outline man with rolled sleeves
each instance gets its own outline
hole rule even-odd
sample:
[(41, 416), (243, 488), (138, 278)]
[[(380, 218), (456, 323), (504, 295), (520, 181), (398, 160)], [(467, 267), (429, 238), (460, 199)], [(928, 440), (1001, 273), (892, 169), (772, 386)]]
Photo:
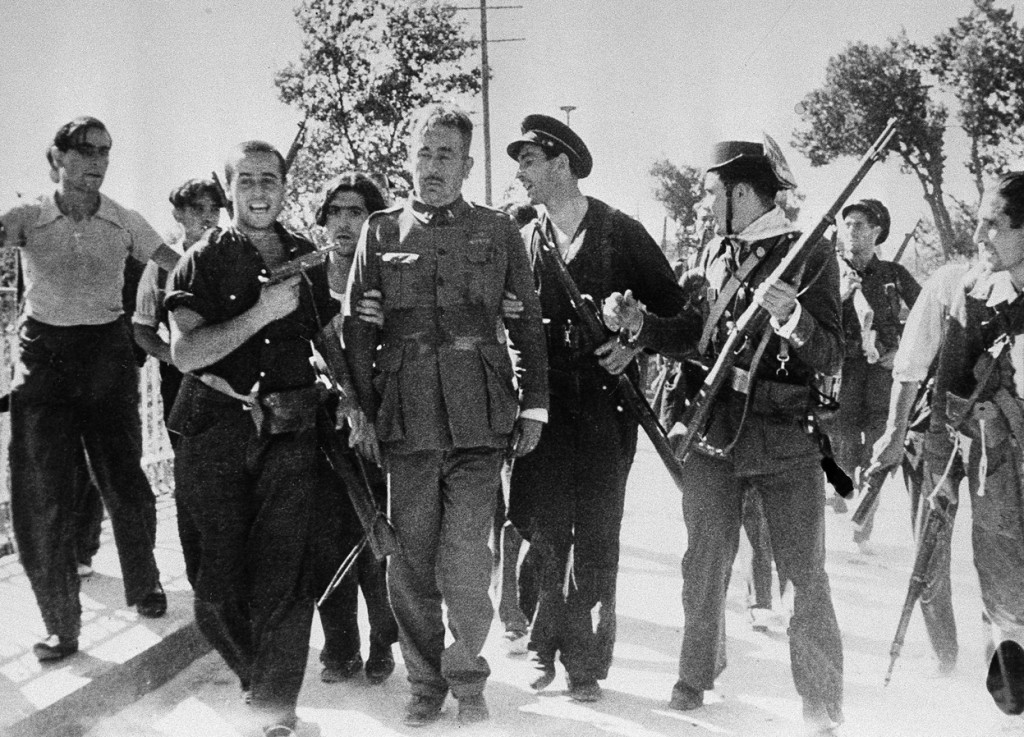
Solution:
[[(170, 313), (172, 361), (185, 374), (169, 423), (179, 434), (175, 466), (175, 488), (198, 530), (200, 554), (194, 602), (197, 625), (239, 679), (255, 719), (268, 737), (288, 737), (297, 725), (296, 705), (306, 665), (313, 607), (310, 567), (314, 499), (326, 484), (337, 483), (320, 454), (316, 417), (326, 396), (310, 361), (313, 343), (336, 377), (345, 358), (332, 319), (341, 307), (330, 295), (325, 267), (320, 265), (280, 282), (268, 281), (275, 268), (316, 251), (313, 243), (285, 229), (277, 220), (284, 205), (286, 164), (278, 149), (263, 141), (245, 141), (232, 149), (225, 165), (226, 192), (235, 212), (230, 227), (211, 229), (187, 252), (172, 275), (165, 304)], [(338, 419), (344, 415), (344, 402), (338, 407)]]
[[(529, 647), (535, 651), (538, 673), (531, 686), (540, 691), (554, 679), (556, 654), (560, 652), (568, 677), (570, 696), (577, 701), (595, 701), (602, 695), (598, 681), (607, 677), (615, 639), (615, 590), (626, 482), (636, 449), (638, 422), (623, 407), (615, 393), (616, 376), (626, 370), (637, 381), (637, 347), (626, 345), (610, 332), (599, 345), (579, 330), (579, 319), (539, 245), (542, 237), (557, 246), (578, 289), (599, 302), (615, 291), (630, 291), (656, 314), (670, 317), (683, 309), (682, 293), (668, 262), (641, 224), (597, 199), (581, 194), (579, 180), (589, 175), (594, 162), (583, 140), (565, 124), (546, 115), (530, 115), (522, 121), (522, 137), (508, 145), (507, 152), (519, 165), (518, 176), (533, 203), (545, 206), (543, 215), (522, 231), (531, 253), (547, 333), (552, 414), (536, 451), (517, 462), (512, 475), (509, 517), (531, 545), (527, 556), (539, 579), (539, 596)], [(592, 624), (592, 611), (599, 606), (599, 624)]]
[[(389, 587), (412, 693), (404, 719), (410, 727), (437, 720), (449, 689), (459, 701), (459, 723), (467, 724), (489, 718), (483, 692), (490, 668), (480, 654), (494, 613), (489, 594), (491, 558), (488, 542), (500, 486), (500, 467), (514, 435), (519, 456), (533, 450), (547, 415), (548, 393), (543, 329), (527, 256), (513, 222), (503, 213), (464, 201), (460, 191), (473, 163), (469, 153), (473, 125), (465, 113), (454, 106), (434, 105), (419, 112), (412, 122), (409, 152), (415, 192), (405, 204), (369, 216), (361, 237), (347, 297), (351, 312), (369, 289), (383, 293), (384, 328), (346, 316), (344, 335), (353, 381), (363, 409), (374, 422), (389, 479), (391, 517), (402, 547), (389, 564)], [(519, 398), (513, 385), (513, 368), (501, 318), (503, 291), (513, 291), (525, 305), (521, 318), (508, 322), (507, 333), (518, 358)], [(442, 602), (446, 604), (453, 643), (446, 649)]]
[(837, 261), (826, 242), (811, 245), (796, 285), (767, 279), (800, 235), (774, 201), (778, 191), (796, 186), (777, 146), (766, 136), (764, 142), (728, 141), (717, 144), (705, 176), (705, 189), (719, 238), (709, 243), (701, 263), (682, 278), (688, 306), (677, 318), (667, 320), (644, 310), (630, 295), (615, 295), (606, 305), (606, 320), (636, 336), (636, 344), (693, 361), (696, 378), (715, 362), (733, 323), (753, 301), (769, 312), (771, 323), (742, 347), (731, 382), (715, 398), (704, 442), (694, 445), (685, 467), (688, 484), (682, 499), (688, 546), (682, 563), (685, 624), (677, 680), (671, 695), (670, 708), (686, 711), (699, 708), (724, 666), (724, 610), (727, 586), (738, 545), (744, 495), (748, 489), (759, 490), (780, 575), (793, 582), (795, 593), (789, 636), (792, 676), (803, 701), (804, 718), (815, 735), (831, 735), (842, 720), (842, 647), (825, 568), (824, 493), (818, 446), (804, 428), (816, 373), (835, 375), (842, 364), (843, 347)]
[[(889, 236), (891, 219), (887, 208), (877, 199), (864, 198), (847, 204), (841, 212), (847, 235), (840, 256), (840, 293), (843, 300), (843, 325), (846, 343), (839, 398), (839, 410), (829, 423), (830, 435), (836, 460), (847, 473), (862, 480), (869, 465), (872, 447), (884, 431), (888, 414), (888, 399), (892, 386), (893, 361), (903, 329), (900, 314), (903, 307), (912, 308), (921, 288), (906, 268), (897, 263), (879, 259), (875, 251)], [(870, 539), (874, 516), (873, 512), (862, 528), (855, 531), (853, 538), (862, 553), (871, 553)], [(869, 322), (861, 323), (866, 312), (871, 315)]]
[(41, 611), (48, 637), (33, 647), (39, 661), (59, 660), (77, 651), (81, 622), (80, 585), (75, 554), (74, 513), (84, 452), (110, 516), (121, 565), (127, 602), (145, 616), (161, 616), (167, 608), (153, 552), (155, 530), (151, 513), (152, 492), (141, 466), (142, 442), (138, 402), (138, 372), (123, 311), (122, 291), (128, 258), (144, 263), (152, 259), (172, 267), (177, 257), (137, 212), (125, 208), (99, 192), (109, 164), (112, 139), (102, 121), (83, 115), (60, 127), (46, 153), (56, 192), (0, 214), (0, 241), (18, 247), (24, 281), (24, 302), (19, 324), (20, 347), (11, 397), (11, 498), (14, 529), (21, 559)]

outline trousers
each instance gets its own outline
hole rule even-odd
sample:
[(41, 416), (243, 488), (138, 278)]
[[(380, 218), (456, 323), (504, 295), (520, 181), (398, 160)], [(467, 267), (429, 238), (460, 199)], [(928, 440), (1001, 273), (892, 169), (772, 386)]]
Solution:
[(76, 515), (83, 487), (83, 451), (110, 518), (124, 582), (127, 605), (134, 605), (159, 584), (159, 572), (154, 558), (155, 522), (153, 494), (141, 465), (142, 446), (141, 423), (138, 407), (138, 374), (125, 321), (119, 319), (106, 325), (57, 327), (24, 317), (19, 328), (20, 351), (11, 396), (11, 498), (13, 525), (20, 555), (48, 632), (66, 638), (78, 638), (81, 624), (80, 583), (77, 573)]

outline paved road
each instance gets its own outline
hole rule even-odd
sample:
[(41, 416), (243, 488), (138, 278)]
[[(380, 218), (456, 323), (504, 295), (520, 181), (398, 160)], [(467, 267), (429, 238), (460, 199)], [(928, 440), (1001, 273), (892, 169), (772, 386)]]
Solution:
[[(594, 705), (579, 705), (568, 700), (562, 675), (540, 696), (527, 687), (529, 663), (504, 655), (496, 626), (485, 650), (494, 674), (486, 692), (493, 716), (489, 723), (460, 730), (455, 720), (456, 703), (450, 699), (442, 721), (417, 731), (402, 726), (401, 718), (407, 693), (402, 664), (383, 686), (370, 686), (361, 676), (348, 684), (322, 685), (316, 660), (323, 637), (316, 632), (300, 706), (301, 718), (315, 724), (304, 735), (440, 735), (458, 733), (515, 737), (538, 735), (584, 737), (686, 735), (788, 736), (802, 734), (800, 703), (789, 673), (788, 641), (781, 615), (767, 634), (753, 633), (744, 615), (742, 573), (734, 575), (727, 616), (729, 665), (702, 709), (685, 714), (667, 709), (681, 636), (680, 557), (686, 545), (677, 495), (653, 451), (642, 438), (628, 493), (619, 582), (619, 626), (614, 668), (604, 686), (605, 699)], [(967, 504), (954, 537), (954, 595), (961, 642), (960, 666), (950, 678), (931, 678), (934, 669), (919, 612), (915, 615), (891, 685), (882, 688), (890, 644), (909, 579), (912, 551), (908, 541), (909, 517), (901, 483), (889, 481), (875, 528), (876, 556), (861, 556), (851, 542), (848, 518), (827, 510), (828, 569), (843, 636), (846, 665), (846, 734), (857, 737), (917, 735), (965, 737), (1024, 734), (1024, 720), (1001, 715), (984, 688), (983, 638), (977, 582), (971, 561)], [(169, 736), (239, 737), (253, 734), (240, 701), (237, 682), (213, 653), (201, 659), (163, 687), (92, 729), (90, 737)]]

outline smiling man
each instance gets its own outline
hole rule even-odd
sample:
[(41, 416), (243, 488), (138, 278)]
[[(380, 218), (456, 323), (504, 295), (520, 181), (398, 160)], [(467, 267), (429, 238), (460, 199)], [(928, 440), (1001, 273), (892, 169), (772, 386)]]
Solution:
[(18, 247), (24, 285), (24, 301), (19, 327), (20, 348), (11, 396), (11, 478), (13, 522), (21, 561), (30, 580), (49, 636), (33, 648), (39, 660), (57, 660), (77, 651), (82, 616), (71, 520), (78, 486), (76, 479), (82, 447), (109, 513), (123, 573), (127, 602), (146, 616), (161, 616), (167, 607), (153, 553), (155, 531), (151, 515), (152, 493), (140, 465), (142, 440), (138, 403), (138, 373), (123, 312), (124, 271), (129, 256), (143, 264), (151, 258), (172, 267), (177, 257), (139, 214), (101, 195), (113, 141), (102, 121), (82, 116), (60, 127), (46, 153), (55, 192), (0, 215), (0, 241)]
[(315, 423), (321, 397), (311, 362), (313, 342), (336, 376), (343, 357), (332, 321), (340, 306), (330, 296), (325, 269), (318, 267), (276, 284), (267, 281), (273, 268), (315, 249), (311, 242), (286, 230), (277, 220), (284, 204), (285, 174), (282, 154), (264, 141), (239, 143), (226, 161), (225, 176), (235, 215), (229, 228), (211, 230), (187, 253), (173, 275), (165, 304), (171, 315), (171, 358), (186, 375), (169, 424), (180, 434), (175, 466), (176, 489), (199, 531), (200, 561), (195, 588), (196, 619), (201, 630), (235, 672), (267, 736), (290, 736), (297, 720), (295, 708), (306, 662), (314, 598), (303, 571), (308, 564), (313, 498), (327, 474), (321, 473)]
[[(927, 460), (940, 492), (955, 504), (956, 489), (935, 471), (946, 467), (952, 453), (962, 450), (969, 482), (972, 517), (972, 542), (985, 613), (991, 623), (993, 644), (1009, 639), (1024, 643), (1024, 529), (1022, 525), (1021, 470), (1024, 460), (1017, 442), (1007, 442), (1024, 434), (1024, 296), (1024, 171), (1006, 173), (984, 193), (974, 239), (992, 274), (980, 277), (973, 271), (964, 276), (957, 300), (952, 303), (936, 376), (930, 430), (924, 443)], [(1014, 295), (1010, 302), (1000, 302), (996, 277), (1004, 272), (1010, 278)], [(964, 437), (955, 448), (949, 431)]]
[[(404, 721), (414, 727), (438, 720), (449, 689), (459, 701), (458, 721), (464, 725), (489, 718), (483, 691), (490, 670), (481, 652), (494, 613), (489, 594), (491, 559), (488, 541), (500, 486), (500, 468), (513, 436), (518, 438), (517, 456), (530, 452), (538, 442), (548, 403), (547, 370), (540, 310), (525, 249), (508, 215), (464, 201), (460, 191), (473, 163), (469, 153), (473, 125), (463, 110), (439, 104), (422, 110), (413, 120), (409, 148), (415, 193), (406, 203), (370, 216), (359, 243), (347, 297), (351, 315), (368, 290), (381, 290), (384, 328), (347, 315), (344, 338), (360, 405), (375, 424), (390, 482), (391, 516), (402, 547), (389, 564), (389, 586), (412, 693)], [(517, 294), (525, 307), (520, 318), (507, 321), (507, 331), (518, 360), (518, 394), (500, 312), (505, 289)], [(446, 649), (442, 603), (446, 604), (453, 641)]]

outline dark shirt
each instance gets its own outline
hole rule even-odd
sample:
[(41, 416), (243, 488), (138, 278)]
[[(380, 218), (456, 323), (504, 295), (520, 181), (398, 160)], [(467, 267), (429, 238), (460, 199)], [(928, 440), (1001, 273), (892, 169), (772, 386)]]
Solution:
[[(881, 353), (892, 353), (898, 348), (903, 326), (900, 320), (901, 302), (911, 308), (922, 289), (906, 268), (896, 262), (884, 261), (873, 256), (864, 268), (857, 272), (861, 278), (861, 291), (874, 312), (872, 327), (876, 332)], [(847, 358), (862, 354), (860, 325), (851, 295), (843, 303), (843, 323)]]
[[(655, 242), (639, 222), (595, 198), (588, 197), (588, 208), (578, 230), (585, 231), (583, 243), (575, 256), (566, 266), (582, 295), (589, 295), (598, 305), (613, 292), (624, 292), (628, 289), (653, 314), (666, 317), (678, 314), (684, 306), (683, 293), (667, 260)], [(538, 287), (542, 311), (549, 333), (549, 360), (552, 368), (565, 368), (567, 363), (597, 367), (596, 358), (591, 354), (597, 345), (573, 345), (565, 329), (567, 325), (578, 323), (577, 315), (555, 276), (549, 274), (533, 237), (535, 227), (541, 227), (553, 243), (549, 221), (545, 217), (524, 228), (523, 232), (528, 245)]]
[[(258, 381), (260, 394), (311, 385), (316, 377), (309, 360), (312, 354), (311, 339), (338, 313), (340, 305), (330, 295), (324, 265), (307, 270), (300, 293), (299, 309), (285, 317), (271, 322), (226, 356), (202, 370), (223, 378), (239, 393), (247, 395)], [(260, 253), (247, 237), (234, 228), (215, 228), (185, 254), (174, 271), (164, 304), (169, 311), (183, 306), (199, 314), (205, 322), (212, 324), (225, 322), (242, 314), (256, 304), (262, 291), (261, 277), (266, 278), (269, 270)], [(317, 250), (311, 242), (288, 231), (278, 223), (275, 228), (291, 259)]]

